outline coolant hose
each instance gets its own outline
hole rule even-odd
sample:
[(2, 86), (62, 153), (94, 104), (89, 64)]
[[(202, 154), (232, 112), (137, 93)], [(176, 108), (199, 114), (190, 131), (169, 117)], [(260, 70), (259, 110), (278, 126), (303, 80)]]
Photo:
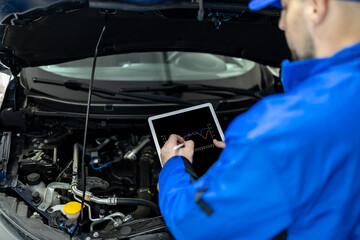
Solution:
[[(148, 207), (142, 206), (139, 205), (133, 212), (129, 213), (134, 219), (138, 219), (148, 217), (151, 211)], [(138, 199), (148, 200), (151, 201), (152, 199), (152, 195), (150, 191), (138, 191), (137, 196)]]
[[(151, 179), (150, 172), (151, 174), (150, 162), (154, 161), (154, 155), (155, 150), (151, 147), (146, 147), (142, 152), (142, 153), (139, 160), (139, 173), (140, 171), (139, 177), (140, 187), (137, 191), (137, 198), (146, 200), (151, 201), (152, 199), (152, 194), (150, 190), (151, 183)], [(130, 215), (132, 215), (134, 219), (145, 218), (143, 217), (148, 217), (150, 213), (150, 209), (144, 206), (138, 206), (136, 210), (130, 213)]]
[(150, 187), (150, 172), (151, 174), (150, 163), (152, 161), (154, 161), (154, 152), (152, 148), (150, 147), (146, 147), (148, 148), (145, 148), (140, 157), (139, 162), (139, 168), (140, 176), (139, 174), (140, 185), (140, 189), (146, 188), (149, 189)]
[(142, 199), (134, 198), (116, 198), (116, 204), (114, 205), (136, 205), (145, 206), (149, 208), (154, 211), (157, 215), (161, 215), (159, 207), (154, 203), (153, 202)]

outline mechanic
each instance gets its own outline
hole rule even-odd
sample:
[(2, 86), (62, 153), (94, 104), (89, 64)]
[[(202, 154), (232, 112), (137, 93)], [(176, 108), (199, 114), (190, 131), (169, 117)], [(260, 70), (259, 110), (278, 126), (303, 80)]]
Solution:
[[(225, 133), (226, 145), (217, 161), (204, 176), (196, 180), (191, 164), (193, 155), (194, 143), (172, 134), (161, 150), (161, 158), (164, 165), (159, 178), (159, 205), (168, 227), (176, 239), (271, 239), (286, 230), (288, 239), (360, 239), (360, 0), (282, 0), (252, 0), (249, 4), (250, 9), (257, 10), (270, 5), (282, 8), (279, 26), (285, 33), (294, 61), (284, 61), (282, 65), (282, 79), (285, 93), (266, 97), (232, 122)], [(173, 150), (175, 145), (185, 142), (184, 148)], [(214, 142), (219, 148), (224, 142)]]

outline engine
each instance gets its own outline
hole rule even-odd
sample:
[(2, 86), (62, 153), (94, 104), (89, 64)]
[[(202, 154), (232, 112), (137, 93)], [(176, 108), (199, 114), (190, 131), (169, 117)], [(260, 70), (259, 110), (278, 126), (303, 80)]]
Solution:
[[(83, 147), (83, 132), (81, 128), (68, 127), (63, 123), (50, 122), (51, 124), (44, 122), (37, 124), (35, 120), (27, 133), (12, 134), (12, 154), (9, 158), (16, 168), (17, 184), (13, 188), (18, 196), (31, 206), (32, 211), (44, 224), (67, 233), (71, 236), (78, 236), (82, 234), (88, 239), (99, 238), (127, 239), (133, 236), (139, 236), (146, 232), (156, 234), (164, 239), (171, 239), (160, 213), (157, 203), (157, 182), (161, 168), (156, 151), (149, 135), (138, 133), (132, 133), (127, 130), (121, 129), (98, 128), (89, 130), (87, 146)], [(82, 164), (85, 164), (85, 174), (82, 170)], [(71, 126), (75, 126), (72, 122)]]

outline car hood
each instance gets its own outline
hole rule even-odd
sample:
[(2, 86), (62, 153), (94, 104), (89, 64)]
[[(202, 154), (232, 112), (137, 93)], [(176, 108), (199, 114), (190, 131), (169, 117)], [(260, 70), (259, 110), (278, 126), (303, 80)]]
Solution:
[(3, 5), (0, 15), (3, 19), (0, 31), (2, 42), (0, 46), (0, 56), (2, 64), (12, 69), (15, 74), (25, 67), (45, 65), (59, 63), (93, 56), (98, 39), (107, 17), (107, 27), (99, 51), (99, 55), (106, 55), (131, 52), (169, 50), (192, 51), (206, 52), (239, 57), (254, 60), (260, 63), (276, 66), (280, 65), (282, 60), (289, 57), (289, 52), (283, 32), (279, 30), (277, 24), (280, 14), (279, 9), (271, 8), (256, 12), (251, 12), (247, 7), (248, 1), (222, 1), (208, 0), (204, 2), (202, 11), (198, 2), (192, 0), (180, 1), (149, 0), (145, 1), (135, 0), (122, 1), (118, 0), (88, 0), (59, 1), (55, 3), (51, 0), (39, 0), (15, 1), (7, 0)]

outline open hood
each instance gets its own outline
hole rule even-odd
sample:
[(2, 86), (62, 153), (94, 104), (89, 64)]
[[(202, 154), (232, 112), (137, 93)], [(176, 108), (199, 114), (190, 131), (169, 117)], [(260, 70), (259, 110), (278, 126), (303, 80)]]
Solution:
[(118, 0), (60, 1), (49, 5), (53, 0), (33, 0), (15, 7), (16, 1), (7, 1), (12, 7), (2, 8), (9, 11), (1, 14), (11, 14), (3, 19), (0, 31), (2, 42), (0, 49), (1, 62), (15, 72), (25, 67), (52, 64), (94, 56), (95, 47), (101, 31), (107, 17), (107, 28), (101, 46), (99, 55), (105, 55), (132, 52), (146, 51), (173, 50), (206, 52), (239, 57), (274, 66), (280, 65), (281, 61), (290, 56), (286, 43), (283, 32), (279, 30), (277, 24), (280, 14), (279, 9), (271, 8), (257, 12), (250, 11), (247, 7), (248, 1), (224, 1), (208, 0), (200, 4), (195, 1), (134, 0), (122, 1)]

